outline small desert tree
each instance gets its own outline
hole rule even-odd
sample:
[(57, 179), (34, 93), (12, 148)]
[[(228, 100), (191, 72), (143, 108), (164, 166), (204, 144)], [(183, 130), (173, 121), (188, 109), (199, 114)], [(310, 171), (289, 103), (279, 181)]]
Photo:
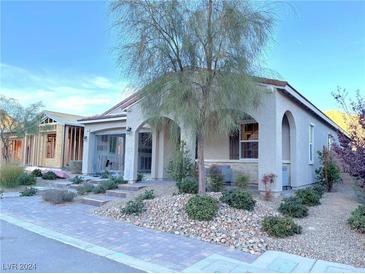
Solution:
[(346, 114), (345, 116), (348, 129), (348, 136), (347, 136), (341, 132), (338, 133), (339, 141), (339, 145), (334, 145), (334, 151), (338, 154), (345, 165), (345, 169), (352, 175), (361, 179), (361, 186), (365, 189), (365, 98), (361, 96), (359, 91), (356, 92), (355, 98), (348, 98), (348, 94), (345, 89), (338, 88), (333, 94), (338, 103), (339, 103)]
[(0, 141), (2, 145), (2, 149), (1, 153), (3, 158), (7, 163), (10, 159), (10, 142), (11, 138), (15, 136), (21, 138), (26, 134), (32, 134), (37, 133), (40, 116), (40, 109), (43, 105), (40, 103), (32, 104), (27, 107), (23, 107), (19, 102), (12, 98), (8, 98), (4, 96), (0, 96)]
[(141, 89), (142, 107), (146, 116), (151, 117), (166, 114), (174, 115), (175, 120), (190, 127), (193, 133), (192, 138), (197, 140), (198, 153), (199, 193), (205, 192), (204, 151), (205, 140), (209, 134), (226, 133), (237, 128), (239, 120), (245, 117), (245, 113), (259, 105), (259, 87), (252, 76), (256, 74), (258, 66), (258, 57), (269, 37), (272, 26), (272, 16), (270, 12), (258, 7), (258, 1), (253, 4), (247, 1), (235, 0), (198, 0), (192, 1), (176, 0), (162, 1), (144, 0), (120, 0), (112, 2), (112, 11), (115, 18), (116, 25), (121, 31), (121, 44), (118, 52), (120, 64), (130, 73), (140, 80)]

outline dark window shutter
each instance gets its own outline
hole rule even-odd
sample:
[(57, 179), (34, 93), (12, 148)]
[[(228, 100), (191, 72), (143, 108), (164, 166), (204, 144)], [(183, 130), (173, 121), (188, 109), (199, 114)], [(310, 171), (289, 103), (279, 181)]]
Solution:
[(238, 160), (239, 158), (239, 130), (235, 130), (237, 131), (232, 132), (229, 137), (229, 155), (231, 160)]

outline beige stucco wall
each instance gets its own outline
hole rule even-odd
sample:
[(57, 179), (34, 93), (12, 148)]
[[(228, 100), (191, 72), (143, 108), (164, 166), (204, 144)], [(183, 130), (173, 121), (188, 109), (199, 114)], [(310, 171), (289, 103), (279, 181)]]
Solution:
[(207, 160), (213, 160), (218, 159), (222, 160), (224, 159), (229, 160), (229, 136), (226, 134), (221, 134), (217, 133), (214, 135), (212, 134), (207, 137), (205, 142), (204, 151), (204, 155)]

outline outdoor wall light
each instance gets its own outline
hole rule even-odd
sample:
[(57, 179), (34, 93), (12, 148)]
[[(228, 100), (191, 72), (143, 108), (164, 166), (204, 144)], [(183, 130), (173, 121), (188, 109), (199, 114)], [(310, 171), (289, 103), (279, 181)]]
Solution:
[(87, 141), (87, 136), (85, 136), (83, 137), (84, 141)]

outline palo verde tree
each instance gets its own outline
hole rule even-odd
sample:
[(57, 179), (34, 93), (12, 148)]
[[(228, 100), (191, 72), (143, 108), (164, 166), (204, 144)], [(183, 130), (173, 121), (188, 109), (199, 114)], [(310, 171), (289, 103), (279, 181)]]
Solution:
[(25, 136), (25, 134), (33, 134), (37, 132), (39, 123), (40, 115), (40, 110), (42, 106), (41, 102), (32, 104), (27, 107), (23, 107), (19, 102), (12, 98), (8, 98), (4, 96), (0, 96), (0, 133), (1, 151), (2, 157), (7, 163), (10, 159), (10, 144), (11, 138), (16, 137), (21, 138)]
[(205, 193), (204, 156), (204, 144), (207, 136), (212, 133), (226, 133), (238, 128), (238, 120), (242, 119), (249, 110), (258, 106), (260, 97), (259, 86), (255, 83), (259, 57), (272, 29), (273, 18), (271, 13), (246, 1), (236, 0), (163, 0), (159, 1), (147, 0), (120, 0), (112, 3), (112, 11), (116, 25), (121, 32), (121, 43), (118, 48), (119, 62), (130, 75), (139, 80), (142, 108), (148, 118), (168, 113), (183, 124), (190, 127), (197, 141), (198, 153), (199, 193)]

